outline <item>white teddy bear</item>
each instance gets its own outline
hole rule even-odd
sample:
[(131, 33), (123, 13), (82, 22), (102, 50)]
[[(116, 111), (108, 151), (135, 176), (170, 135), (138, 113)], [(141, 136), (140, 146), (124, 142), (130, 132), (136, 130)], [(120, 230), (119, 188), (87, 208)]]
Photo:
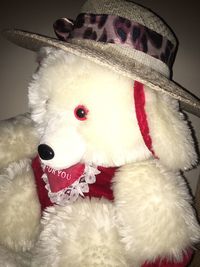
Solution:
[(30, 113), (1, 123), (0, 128), (0, 245), (0, 266), (63, 267), (94, 267), (98, 266), (127, 267), (153, 266), (184, 267), (189, 262), (193, 245), (199, 241), (200, 229), (195, 216), (188, 188), (179, 171), (188, 169), (196, 164), (197, 158), (191, 133), (184, 115), (180, 112), (178, 100), (194, 113), (199, 116), (200, 102), (169, 79), (169, 73), (175, 49), (173, 43), (175, 39), (165, 24), (151, 12), (131, 2), (118, 0), (102, 0), (101, 2), (88, 0), (74, 24), (66, 19), (59, 20), (54, 25), (56, 33), (62, 41), (18, 30), (4, 31), (5, 36), (21, 46), (35, 50), (45, 46), (38, 54), (40, 66), (34, 74), (29, 87), (29, 97)]

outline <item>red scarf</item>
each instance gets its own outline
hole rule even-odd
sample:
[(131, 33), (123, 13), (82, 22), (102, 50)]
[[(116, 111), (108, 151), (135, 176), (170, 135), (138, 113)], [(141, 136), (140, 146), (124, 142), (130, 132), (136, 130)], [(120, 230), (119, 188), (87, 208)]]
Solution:
[[(96, 177), (96, 181), (94, 184), (90, 184), (89, 187), (89, 193), (85, 193), (84, 196), (94, 197), (99, 198), (103, 197), (111, 201), (114, 199), (113, 194), (113, 192), (111, 188), (112, 184), (112, 179), (117, 168), (115, 167), (112, 168), (98, 167), (98, 169), (100, 172)], [(42, 211), (47, 207), (52, 206), (53, 204), (50, 200), (48, 196), (48, 192), (45, 187), (45, 182), (41, 178), (44, 173), (43, 169), (42, 169), (40, 161), (38, 157), (36, 157), (32, 162), (32, 166), (35, 177), (36, 184), (38, 195), (38, 196), (41, 206)]]

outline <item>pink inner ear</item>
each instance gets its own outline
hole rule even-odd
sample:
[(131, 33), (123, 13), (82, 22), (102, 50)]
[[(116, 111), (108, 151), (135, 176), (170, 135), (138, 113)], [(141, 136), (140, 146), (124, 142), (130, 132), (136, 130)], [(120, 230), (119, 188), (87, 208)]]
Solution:
[(155, 155), (155, 153), (152, 147), (152, 140), (149, 132), (149, 128), (146, 114), (145, 109), (145, 98), (144, 85), (141, 83), (137, 81), (135, 81), (134, 84), (134, 98), (136, 115), (138, 123), (144, 142), (147, 147), (151, 152), (153, 155), (154, 157)]

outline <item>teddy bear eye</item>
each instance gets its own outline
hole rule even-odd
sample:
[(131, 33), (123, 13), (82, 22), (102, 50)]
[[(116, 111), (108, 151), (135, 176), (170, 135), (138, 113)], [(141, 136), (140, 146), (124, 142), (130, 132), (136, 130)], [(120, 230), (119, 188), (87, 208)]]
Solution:
[(80, 105), (76, 107), (74, 111), (75, 117), (79, 120), (86, 120), (87, 118), (88, 110), (85, 106), (81, 105)]

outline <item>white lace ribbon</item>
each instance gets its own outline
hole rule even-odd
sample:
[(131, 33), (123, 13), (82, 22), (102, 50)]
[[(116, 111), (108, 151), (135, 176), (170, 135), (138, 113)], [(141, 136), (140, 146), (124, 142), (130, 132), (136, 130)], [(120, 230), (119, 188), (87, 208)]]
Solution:
[[(86, 165), (85, 166), (84, 173), (72, 184), (68, 187), (61, 190), (57, 192), (51, 192), (50, 185), (48, 179), (48, 177), (46, 173), (43, 174), (41, 178), (43, 179), (46, 185), (45, 186), (48, 192), (48, 195), (52, 203), (57, 204), (63, 206), (75, 202), (78, 198), (80, 196), (84, 197), (84, 193), (88, 193), (89, 191), (89, 186), (90, 184), (94, 184), (96, 181), (96, 175), (100, 173), (96, 166)], [(42, 168), (45, 169), (45, 165), (43, 165)]]

